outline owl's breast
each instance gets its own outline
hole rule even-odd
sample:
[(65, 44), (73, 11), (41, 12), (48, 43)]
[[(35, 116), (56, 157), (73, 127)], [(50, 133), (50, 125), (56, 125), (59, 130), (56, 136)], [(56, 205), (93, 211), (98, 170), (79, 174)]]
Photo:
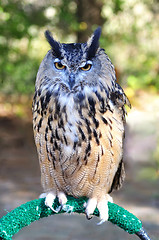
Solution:
[[(69, 194), (73, 194), (77, 196), (76, 191), (77, 184), (82, 181), (82, 187), (87, 181), (89, 182), (88, 186), (85, 190), (85, 192), (91, 191), (89, 187), (93, 185), (90, 183), (98, 184), (103, 179), (107, 179), (106, 172), (109, 172), (113, 178), (122, 157), (122, 143), (124, 130), (122, 116), (122, 111), (110, 100), (107, 97), (106, 91), (97, 88), (92, 90), (87, 87), (84, 91), (73, 93), (69, 93), (59, 92), (59, 94), (52, 94), (43, 96), (39, 98), (35, 97), (33, 107), (33, 117), (35, 140), (39, 155), (41, 167), (43, 163), (51, 165), (51, 170), (54, 176), (60, 176), (61, 185), (69, 188)], [(71, 186), (76, 186), (73, 191)], [(108, 185), (110, 187), (112, 182), (110, 181)], [(105, 181), (103, 181), (102, 185), (105, 185)]]
[[(103, 113), (107, 111), (106, 106), (106, 96), (100, 95), (100, 100), (97, 93), (86, 87), (84, 91), (68, 94), (61, 94), (55, 101), (55, 106), (51, 114), (53, 119), (52, 125), (53, 131), (57, 128), (58, 133), (60, 148), (63, 156), (73, 156), (76, 158), (84, 159), (86, 160), (89, 155), (91, 150), (90, 147), (90, 141), (95, 141), (96, 144), (99, 145), (100, 130), (100, 121)], [(58, 104), (58, 112), (56, 109)], [(62, 125), (58, 124), (62, 122)]]
[(34, 103), (33, 116), (35, 139), (44, 138), (46, 141), (46, 149), (50, 158), (55, 160), (59, 159), (63, 161), (67, 159), (72, 159), (73, 162), (76, 158), (76, 162), (87, 161), (91, 151), (91, 147), (93, 144), (98, 147), (100, 144), (101, 132), (101, 128), (105, 128), (105, 135), (110, 135), (107, 132), (107, 122), (110, 123), (109, 119), (115, 117), (115, 114), (119, 116), (116, 117), (122, 122), (118, 109), (116, 109), (112, 102), (108, 100), (107, 93), (104, 89), (97, 87), (92, 88), (85, 86), (82, 91), (71, 92), (57, 91), (50, 92), (48, 91), (44, 94), (39, 97), (35, 96)]

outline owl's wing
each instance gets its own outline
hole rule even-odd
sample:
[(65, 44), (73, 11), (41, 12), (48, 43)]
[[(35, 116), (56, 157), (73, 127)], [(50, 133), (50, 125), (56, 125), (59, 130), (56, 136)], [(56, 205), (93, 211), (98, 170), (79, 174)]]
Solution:
[[(121, 87), (120, 86), (120, 85), (116, 83), (115, 92), (114, 90), (111, 94), (111, 99), (116, 106), (121, 109), (122, 118), (125, 124), (125, 116), (127, 113), (125, 107), (126, 104), (129, 108), (131, 108), (131, 104), (128, 98)], [(118, 169), (114, 177), (113, 182), (111, 188), (109, 192), (110, 194), (113, 190), (117, 190), (120, 189), (125, 178), (125, 170), (123, 160), (123, 158), (122, 158), (119, 164)], [(125, 137), (125, 131), (123, 137), (124, 139)]]
[(130, 108), (131, 108), (131, 104), (128, 98), (121, 87), (117, 82), (115, 85), (114, 91), (112, 91), (111, 95), (111, 99), (114, 104), (119, 107), (122, 107), (122, 110), (124, 110), (123, 112), (123, 116), (124, 118), (126, 113), (125, 109), (125, 105), (126, 105)]
[(125, 171), (124, 167), (123, 158), (120, 163), (117, 171), (114, 178), (111, 188), (109, 192), (110, 194), (113, 190), (117, 190), (120, 189), (125, 178)]

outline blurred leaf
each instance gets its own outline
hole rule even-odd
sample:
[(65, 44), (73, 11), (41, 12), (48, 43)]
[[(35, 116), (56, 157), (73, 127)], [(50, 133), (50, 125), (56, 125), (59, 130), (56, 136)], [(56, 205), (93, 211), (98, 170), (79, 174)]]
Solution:
[[(159, 46), (159, 42), (158, 38), (159, 34), (158, 22), (159, 14), (159, 1), (143, 0), (130, 1), (120, 0), (93, 0), (91, 5), (87, 4), (83, 0), (80, 6), (78, 0), (52, 0), (51, 5), (49, 0), (42, 1), (12, 0), (2, 0), (0, 4), (0, 51), (1, 55), (0, 62), (0, 90), (6, 93), (32, 93), (34, 90), (34, 84), (37, 70), (41, 60), (49, 47), (43, 34), (47, 27), (52, 31), (55, 36), (57, 35), (60, 41), (67, 42), (67, 41), (74, 42), (77, 38), (85, 39), (96, 26), (93, 21), (98, 22), (99, 25), (102, 25), (102, 35), (100, 41), (102, 47), (106, 49), (106, 52), (110, 57), (117, 70), (117, 74), (118, 80), (123, 86), (127, 86), (133, 90), (143, 89), (159, 91), (159, 57), (158, 52)], [(93, 15), (93, 20), (89, 13), (93, 13), (100, 16)]]

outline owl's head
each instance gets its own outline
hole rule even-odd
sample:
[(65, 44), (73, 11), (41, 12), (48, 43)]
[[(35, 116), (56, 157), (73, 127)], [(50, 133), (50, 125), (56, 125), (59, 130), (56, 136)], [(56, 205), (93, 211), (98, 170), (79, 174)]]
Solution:
[(52, 36), (49, 31), (45, 31), (45, 36), (51, 47), (41, 64), (37, 77), (37, 81), (36, 84), (39, 85), (41, 84), (41, 80), (45, 77), (47, 77), (47, 81), (50, 87), (56, 84), (60, 84), (64, 91), (70, 92), (74, 92), (82, 90), (85, 86), (93, 87), (97, 86), (103, 87), (108, 89), (111, 88), (112, 84), (115, 80), (115, 75), (114, 68), (110, 60), (103, 49), (99, 47), (99, 40), (101, 33), (101, 29), (99, 26), (94, 32), (87, 42), (83, 43), (74, 43), (68, 44), (57, 42)]

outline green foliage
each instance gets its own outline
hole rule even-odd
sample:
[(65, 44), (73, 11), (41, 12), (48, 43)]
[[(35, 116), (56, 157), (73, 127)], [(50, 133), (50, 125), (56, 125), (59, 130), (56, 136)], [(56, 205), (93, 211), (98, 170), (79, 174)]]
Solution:
[[(131, 1), (125, 1), (115, 0), (117, 1), (108, 0), (103, 7), (102, 12), (103, 16), (108, 19), (107, 20), (103, 27), (104, 33), (109, 39), (107, 42), (107, 46), (106, 48), (108, 53), (112, 58), (119, 73), (119, 77), (124, 85), (127, 81), (127, 85), (135, 90), (140, 89), (145, 89), (147, 90), (152, 89), (158, 91), (159, 89), (159, 58), (157, 49), (159, 49), (159, 42), (158, 40), (159, 30), (157, 22), (157, 18), (159, 17), (159, 13), (157, 10), (159, 7), (159, 3), (148, 0), (146, 1), (142, 0), (142, 1), (137, 0)], [(103, 44), (104, 47), (104, 41)]]
[(141, 63), (139, 61), (135, 62), (131, 69), (129, 69), (130, 74), (127, 79), (128, 85), (135, 90), (143, 88), (144, 89), (148, 89), (148, 88), (152, 89), (152, 90), (156, 88), (158, 91), (159, 89), (159, 79), (157, 65), (157, 56), (152, 56), (149, 54), (145, 60)]
[[(34, 86), (34, 82), (36, 74), (40, 60), (33, 56), (28, 53), (31, 51), (31, 42), (35, 39), (38, 34), (38, 29), (46, 24), (48, 20), (44, 15), (44, 7), (35, 7), (25, 3), (25, 1), (8, 0), (2, 0), (0, 8), (0, 51), (1, 55), (0, 64), (0, 85), (1, 91), (7, 93), (11, 93), (15, 92), (20, 93), (29, 93), (33, 92)], [(34, 31), (33, 26), (36, 26)]]
[[(50, 4), (49, 0), (37, 2), (25, 0), (2, 0), (0, 4), (0, 51), (1, 55), (0, 62), (0, 88), (2, 92), (9, 93), (33, 93), (35, 79), (39, 64), (49, 47), (43, 36), (44, 31), (48, 28), (53, 32), (54, 36), (63, 41), (76, 41), (78, 31), (86, 30), (89, 24), (86, 19), (78, 23), (77, 11), (79, 6), (77, 0), (62, 0), (58, 1), (54, 0)], [(123, 84), (128, 86), (135, 90), (140, 89), (151, 89), (159, 91), (159, 58), (158, 54), (159, 42), (158, 38), (159, 34), (158, 21), (159, 14), (157, 10), (159, 7), (158, 1), (144, 0), (135, 0), (131, 1), (121, 0), (101, 0), (101, 15), (103, 19), (101, 46), (104, 47), (115, 65), (119, 79)], [(94, 25), (91, 27), (94, 29)]]

